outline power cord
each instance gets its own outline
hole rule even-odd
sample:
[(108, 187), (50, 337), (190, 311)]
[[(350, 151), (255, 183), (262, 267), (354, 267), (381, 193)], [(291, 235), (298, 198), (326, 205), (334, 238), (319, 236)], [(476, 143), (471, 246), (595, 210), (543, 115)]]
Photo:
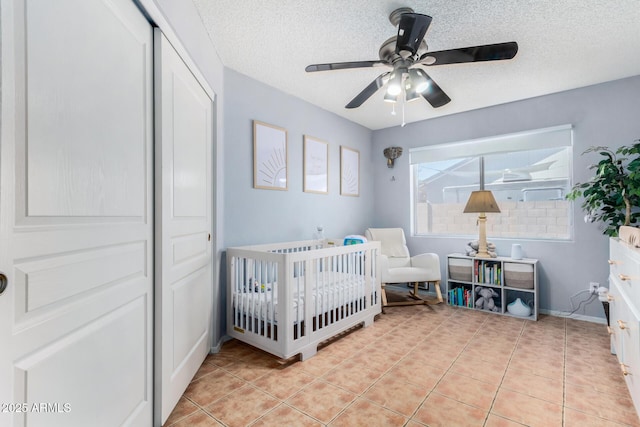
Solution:
[[(562, 315), (566, 316), (570, 316), (574, 314), (582, 307), (584, 311), (583, 303), (585, 306), (589, 304), (595, 300), (598, 296), (597, 294), (593, 294), (588, 290), (582, 290), (570, 296), (571, 312), (561, 312)], [(583, 294), (588, 292), (589, 296), (586, 298), (579, 302), (577, 307), (574, 307), (574, 303), (573, 299), (579, 295)]]
[[(585, 300), (581, 301), (575, 309), (568, 314), (568, 315), (572, 315), (578, 311), (582, 305), (583, 304), (587, 305), (594, 301), (597, 297), (596, 295), (591, 293), (588, 291), (580, 291), (583, 292), (589, 292), (589, 297)], [(572, 303), (572, 309), (573, 307), (573, 302), (570, 298), (570, 300)]]

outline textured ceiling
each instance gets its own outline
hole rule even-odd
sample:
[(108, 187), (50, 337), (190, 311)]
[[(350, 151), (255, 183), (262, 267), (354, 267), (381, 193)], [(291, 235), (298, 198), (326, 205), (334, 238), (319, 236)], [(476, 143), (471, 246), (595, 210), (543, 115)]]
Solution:
[(388, 20), (389, 13), (399, 7), (411, 7), (415, 12), (430, 15), (433, 19), (425, 38), (430, 51), (512, 41), (518, 42), (519, 51), (513, 60), (436, 66), (426, 68), (429, 74), (453, 101), (435, 110), (423, 98), (405, 105), (405, 119), (407, 123), (595, 84), (640, 74), (640, 0), (433, 0), (429, 1), (359, 0), (193, 0), (212, 39), (218, 54), (225, 66), (373, 130), (401, 125), (403, 109), (396, 107), (398, 114), (391, 116), (391, 105), (383, 102), (384, 88), (380, 90), (359, 108), (348, 110), (343, 107), (367, 85), (388, 68), (381, 67), (306, 73), (304, 69), (308, 64), (378, 59), (379, 46), (398, 31)]

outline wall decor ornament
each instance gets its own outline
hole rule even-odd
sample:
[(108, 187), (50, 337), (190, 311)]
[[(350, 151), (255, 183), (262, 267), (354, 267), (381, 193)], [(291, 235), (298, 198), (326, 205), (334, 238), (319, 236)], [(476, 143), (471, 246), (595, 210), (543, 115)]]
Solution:
[(319, 139), (304, 134), (303, 190), (305, 192), (320, 194), (328, 194), (328, 143)]
[(341, 146), (341, 161), (340, 165), (341, 177), (341, 195), (350, 196), (359, 196), (359, 151), (347, 147)]
[(399, 158), (402, 154), (403, 149), (401, 148), (403, 147), (388, 147), (383, 150), (383, 154), (387, 160), (387, 167), (389, 168), (393, 168), (395, 159)]
[(254, 165), (254, 188), (260, 189), (283, 190), (288, 190), (287, 152), (287, 133), (286, 129), (255, 120), (253, 121)]

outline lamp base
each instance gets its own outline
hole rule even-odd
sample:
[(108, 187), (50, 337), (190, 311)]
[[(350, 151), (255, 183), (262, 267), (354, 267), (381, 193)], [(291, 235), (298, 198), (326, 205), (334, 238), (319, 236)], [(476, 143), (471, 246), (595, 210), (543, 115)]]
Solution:
[(487, 252), (479, 252), (473, 257), (478, 258), (492, 258), (492, 256)]
[(479, 230), (478, 251), (475, 257), (480, 258), (492, 258), (488, 251), (487, 247), (486, 230), (486, 223), (487, 219), (485, 213), (480, 213), (478, 220)]

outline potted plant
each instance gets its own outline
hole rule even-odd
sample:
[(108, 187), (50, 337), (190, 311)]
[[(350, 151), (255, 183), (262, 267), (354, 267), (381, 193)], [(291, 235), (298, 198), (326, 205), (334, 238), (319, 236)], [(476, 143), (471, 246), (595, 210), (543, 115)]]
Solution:
[(595, 175), (587, 182), (575, 184), (565, 198), (575, 200), (582, 196), (584, 198), (581, 207), (588, 215), (584, 218), (591, 222), (601, 221), (604, 225), (603, 234), (610, 236), (617, 236), (619, 227), (623, 225), (633, 225), (638, 223), (640, 219), (640, 192), (640, 139), (630, 146), (623, 146), (614, 151), (604, 146), (592, 146), (583, 153), (598, 153), (601, 157), (599, 162), (590, 166), (589, 169), (595, 170)]

